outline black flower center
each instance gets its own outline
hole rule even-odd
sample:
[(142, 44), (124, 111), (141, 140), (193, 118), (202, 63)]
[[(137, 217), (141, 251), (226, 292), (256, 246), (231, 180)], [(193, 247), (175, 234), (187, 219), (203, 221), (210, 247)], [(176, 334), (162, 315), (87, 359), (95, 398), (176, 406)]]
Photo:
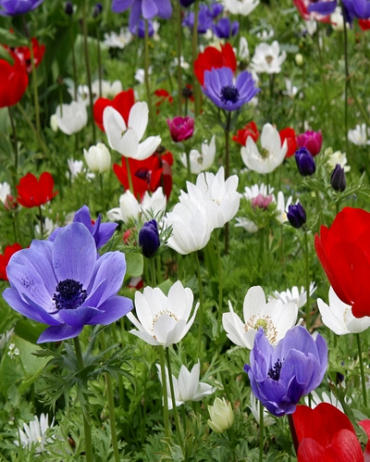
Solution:
[(135, 172), (135, 176), (139, 178), (140, 179), (147, 181), (149, 183), (150, 181), (151, 173), (148, 169), (142, 168), (140, 168)]
[(239, 92), (237, 88), (233, 85), (230, 85), (222, 87), (221, 92), (221, 98), (222, 102), (226, 103), (229, 102), (236, 103), (239, 99)]
[(276, 381), (278, 381), (280, 377), (280, 374), (282, 366), (282, 362), (278, 359), (272, 368), (270, 368), (268, 372), (268, 376), (272, 379)]
[(57, 310), (68, 309), (75, 309), (83, 304), (87, 297), (87, 292), (82, 288), (82, 284), (72, 279), (66, 279), (58, 283), (56, 289), (53, 299)]

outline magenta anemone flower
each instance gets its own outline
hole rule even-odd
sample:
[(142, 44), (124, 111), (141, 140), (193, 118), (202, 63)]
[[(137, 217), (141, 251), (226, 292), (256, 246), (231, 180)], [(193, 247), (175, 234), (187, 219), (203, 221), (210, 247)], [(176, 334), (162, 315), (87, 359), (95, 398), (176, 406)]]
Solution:
[(40, 336), (37, 343), (61, 341), (78, 336), (85, 325), (109, 325), (128, 313), (133, 307), (132, 300), (117, 294), (122, 285), (126, 269), (125, 255), (119, 251), (109, 252), (99, 257), (96, 251), (96, 244), (94, 238), (86, 226), (81, 223), (73, 223), (61, 229), (57, 235), (54, 242), (34, 240), (29, 248), (21, 250), (13, 255), (7, 267), (7, 272), (10, 284), (3, 294), (4, 299), (14, 310), (31, 319), (50, 326)]

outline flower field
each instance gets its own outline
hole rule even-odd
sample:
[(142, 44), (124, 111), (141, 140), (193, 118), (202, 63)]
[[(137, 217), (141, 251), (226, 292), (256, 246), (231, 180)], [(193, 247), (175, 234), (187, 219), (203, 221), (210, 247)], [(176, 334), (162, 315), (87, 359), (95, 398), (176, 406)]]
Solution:
[(370, 460), (369, 358), (370, 296), (370, 0), (102, 0), (0, 0), (0, 285), (0, 462), (61, 461), (111, 462), (158, 461), (227, 462), (232, 461), (365, 462)]

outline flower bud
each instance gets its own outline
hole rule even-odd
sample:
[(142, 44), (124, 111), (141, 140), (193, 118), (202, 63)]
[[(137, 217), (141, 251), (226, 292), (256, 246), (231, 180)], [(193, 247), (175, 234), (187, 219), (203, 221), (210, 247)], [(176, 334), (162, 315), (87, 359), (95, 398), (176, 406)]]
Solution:
[(97, 3), (94, 8), (93, 13), (93, 18), (97, 19), (96, 18), (102, 13), (103, 8), (101, 3)]
[(231, 404), (224, 399), (216, 398), (214, 402), (213, 406), (208, 406), (208, 410), (210, 415), (210, 420), (208, 420), (208, 424), (213, 431), (217, 433), (222, 433), (233, 425), (234, 420), (234, 416)]
[(303, 176), (309, 176), (315, 173), (316, 167), (314, 159), (309, 150), (305, 147), (301, 147), (296, 151), (295, 156), (296, 163), (300, 174)]
[(304, 58), (302, 54), (298, 53), (295, 56), (295, 61), (297, 66), (302, 66), (304, 61)]
[(194, 128), (194, 120), (188, 116), (185, 117), (177, 116), (171, 120), (167, 118), (167, 123), (169, 127), (171, 135), (173, 141), (178, 142), (186, 140), (193, 136)]
[(84, 154), (87, 165), (91, 172), (99, 173), (101, 174), (109, 170), (111, 163), (111, 156), (109, 150), (103, 143), (99, 143), (95, 146), (91, 146), (88, 151), (84, 148)]
[(343, 192), (346, 188), (346, 180), (344, 168), (339, 164), (336, 164), (335, 168), (332, 173), (331, 176), (331, 185), (334, 190), (337, 191)]
[(144, 223), (144, 224), (139, 233), (139, 245), (142, 249), (143, 255), (148, 258), (152, 258), (155, 254), (160, 245), (160, 242), (157, 221), (154, 219), (148, 222)]
[(65, 4), (64, 11), (66, 15), (70, 16), (72, 15), (74, 11), (72, 2), (71, 1), (67, 1)]
[(290, 205), (288, 209), (287, 216), (289, 222), (294, 228), (298, 229), (302, 227), (306, 222), (306, 213), (302, 205), (299, 202), (294, 205)]
[(306, 131), (305, 133), (298, 135), (296, 139), (298, 147), (306, 147), (312, 155), (313, 156), (315, 156), (320, 152), (322, 144), (322, 136), (321, 131), (316, 132), (314, 131)]
[(50, 118), (50, 126), (53, 132), (56, 133), (58, 130), (58, 121), (57, 116), (56, 114), (52, 114)]
[(180, 4), (185, 8), (187, 8), (194, 3), (195, 3), (195, 0), (180, 0)]

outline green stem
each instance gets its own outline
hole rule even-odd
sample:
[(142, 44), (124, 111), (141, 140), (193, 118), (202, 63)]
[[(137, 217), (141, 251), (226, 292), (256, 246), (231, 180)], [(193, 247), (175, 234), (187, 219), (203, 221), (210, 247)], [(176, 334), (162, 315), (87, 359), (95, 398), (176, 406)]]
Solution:
[(18, 140), (14, 121), (11, 108), (9, 105), (8, 110), (9, 116), (11, 124), (13, 136), (14, 157), (14, 167), (13, 182), (14, 190), (17, 182), (18, 162)]
[(187, 179), (190, 183), (192, 178), (191, 175), (191, 170), (190, 155), (190, 151), (189, 153), (187, 149), (186, 154), (187, 170)]
[(178, 63), (177, 70), (178, 92), (178, 114), (181, 115), (182, 107), (182, 70), (181, 66), (182, 44), (182, 26), (181, 11), (181, 7), (180, 2), (175, 2), (177, 10), (177, 48), (177, 53)]
[(145, 60), (144, 64), (145, 76), (144, 76), (147, 95), (148, 104), (149, 112), (149, 117), (152, 124), (154, 124), (154, 116), (152, 107), (152, 103), (150, 87), (149, 76), (149, 37), (148, 20), (145, 20), (145, 31), (144, 48)]
[(177, 410), (175, 393), (174, 392), (173, 379), (172, 377), (171, 364), (169, 352), (169, 347), (165, 348), (168, 372), (170, 388), (172, 401), (173, 411), (175, 422), (177, 435), (178, 439), (182, 452), (183, 456), (185, 456), (185, 451), (180, 422)]
[(102, 97), (102, 74), (101, 57), (100, 38), (100, 29), (98, 24), (96, 32), (97, 36), (97, 51), (98, 67), (99, 87), (99, 97)]
[(200, 265), (198, 253), (196, 250), (193, 254), (195, 260), (195, 264), (197, 272), (198, 281), (200, 305), (199, 306), (198, 316), (199, 318), (198, 339), (198, 352), (200, 356), (201, 354), (202, 337), (203, 323), (203, 319), (204, 315), (203, 310), (203, 290), (201, 276)]
[(215, 237), (216, 242), (216, 246), (218, 265), (218, 276), (219, 292), (218, 297), (219, 295), (219, 300), (218, 305), (219, 303), (218, 320), (218, 337), (220, 336), (220, 332), (222, 321), (222, 316), (223, 294), (223, 286), (222, 271), (221, 256), (220, 251), (219, 238), (217, 234)]
[(45, 238), (44, 237), (44, 228), (42, 212), (41, 205), (39, 207), (39, 217), (40, 227), (40, 231), (41, 239)]
[(168, 399), (167, 387), (167, 383), (165, 367), (165, 358), (164, 351), (163, 347), (159, 346), (159, 352), (161, 371), (162, 384), (163, 394), (163, 412), (164, 418), (165, 436), (169, 439), (171, 435), (169, 422)]
[(45, 144), (41, 138), (39, 133), (35, 128), (32, 122), (23, 108), (21, 104), (16, 105), (20, 111), (21, 112), (24, 119), (34, 133), (38, 141), (41, 148), (45, 155), (46, 156), (48, 156), (48, 149)]
[(307, 294), (306, 311), (306, 327), (309, 332), (310, 326), (310, 288), (309, 267), (309, 262), (308, 245), (308, 241), (307, 230), (304, 231), (305, 247), (305, 252), (306, 274), (306, 290)]
[(70, 30), (71, 47), (72, 57), (73, 76), (74, 84), (74, 100), (77, 101), (77, 72), (76, 59), (74, 47), (73, 32), (73, 30), (71, 26), (72, 25), (72, 21), (71, 19)]
[(345, 124), (345, 132), (346, 150), (347, 154), (349, 153), (348, 132), (348, 100), (349, 78), (350, 80), (349, 71), (348, 48), (347, 26), (346, 19), (345, 8), (342, 0), (340, 1), (341, 7), (344, 24), (344, 28), (343, 32), (344, 38), (344, 49), (345, 71), (345, 91), (344, 100), (345, 108), (344, 106)]
[(82, 5), (83, 3), (83, 25), (84, 45), (85, 63), (86, 67), (86, 71), (88, 83), (89, 92), (91, 119), (92, 128), (93, 142), (94, 146), (96, 143), (96, 131), (94, 119), (93, 114), (93, 95), (92, 90), (91, 73), (89, 56), (88, 45), (88, 39), (87, 16), (87, 0), (83, 0)]
[[(92, 438), (90, 422), (88, 420), (84, 412), (83, 415), (84, 430), (85, 442), (85, 446), (86, 462), (93, 462), (93, 457)], [(73, 339), (74, 343), (76, 356), (80, 370), (84, 369), (84, 363), (79, 338), (78, 336)], [(87, 414), (89, 411), (89, 402), (87, 394), (85, 397), (86, 401), (85, 405)]]
[(360, 101), (356, 93), (353, 89), (350, 80), (349, 82), (349, 89), (351, 93), (353, 100), (354, 98), (355, 104), (356, 104), (364, 119), (367, 126), (370, 127), (370, 118), (367, 113)]
[(260, 433), (259, 456), (259, 462), (262, 462), (264, 453), (263, 451), (264, 445), (264, 407), (260, 401)]
[[(227, 111), (226, 125), (225, 128), (224, 132), (225, 138), (225, 179), (226, 181), (229, 176), (230, 162), (230, 131), (231, 115), (231, 111)], [(229, 223), (227, 222), (224, 227), (225, 237), (225, 254), (228, 254), (229, 246)]]
[(363, 361), (362, 350), (361, 346), (360, 335), (356, 334), (357, 345), (359, 358), (360, 370), (361, 378), (362, 388), (363, 402), (366, 409), (367, 407), (367, 398), (366, 381), (365, 377)]
[(296, 454), (298, 454), (298, 449), (299, 443), (296, 431), (292, 414), (288, 414), (288, 420), (291, 433), (292, 439)]
[(30, 49), (31, 61), (32, 77), (32, 81), (34, 100), (35, 111), (36, 121), (36, 128), (37, 132), (40, 138), (41, 136), (40, 114), (39, 107), (38, 92), (36, 66), (35, 68), (34, 56), (33, 47), (31, 37), (30, 40)]
[[(107, 386), (108, 399), (110, 422), (111, 434), (112, 442), (114, 453), (115, 462), (120, 462), (120, 457), (118, 447), (117, 439), (117, 435), (114, 408), (115, 410), (113, 388), (111, 376), (107, 373), (105, 373), (105, 377)], [(105, 337), (105, 333), (103, 330), (100, 337), (103, 350), (107, 349), (106, 339)]]
[[(197, 58), (198, 50), (198, 27), (199, 5), (199, 0), (196, 0), (194, 7), (194, 20), (192, 40), (192, 63), (194, 69), (194, 63)], [(200, 91), (199, 84), (196, 77), (194, 72), (193, 79), (193, 88), (195, 107), (195, 118), (200, 114)]]
[(129, 162), (129, 158), (125, 156), (125, 160), (126, 164), (127, 173), (129, 185), (129, 189), (134, 196), (133, 180), (132, 182), (132, 180), (131, 171)]

